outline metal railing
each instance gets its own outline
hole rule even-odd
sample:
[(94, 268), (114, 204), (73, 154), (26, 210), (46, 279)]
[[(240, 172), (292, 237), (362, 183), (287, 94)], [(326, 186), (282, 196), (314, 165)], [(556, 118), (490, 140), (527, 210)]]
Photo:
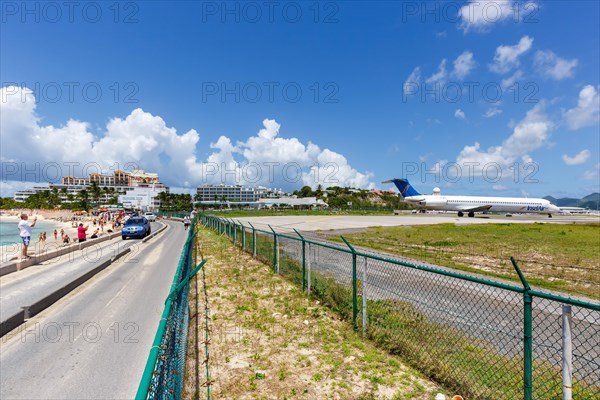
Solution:
[(355, 328), (393, 354), (400, 355), (415, 367), (448, 388), (469, 398), (494, 399), (600, 399), (600, 304), (532, 289), (513, 258), (511, 261), (521, 281), (521, 286), (459, 273), (449, 269), (414, 260), (400, 259), (365, 250), (358, 250), (344, 239), (346, 246), (342, 247), (317, 239), (308, 239), (298, 232), (278, 232), (270, 226), (260, 227), (224, 218), (203, 215), (199, 218), (203, 225), (228, 236), (236, 246), (271, 265), (274, 272), (285, 276), (300, 285), (309, 295), (317, 297), (350, 321)]
[(204, 265), (207, 260), (203, 260), (193, 269), (193, 256), (196, 219), (192, 223), (188, 233), (171, 287), (160, 322), (136, 396), (136, 400), (149, 399), (181, 399), (185, 371), (189, 318), (189, 296), (190, 280)]
[(190, 212), (182, 211), (159, 211), (156, 215), (160, 217), (175, 218), (183, 218), (186, 216), (190, 216)]

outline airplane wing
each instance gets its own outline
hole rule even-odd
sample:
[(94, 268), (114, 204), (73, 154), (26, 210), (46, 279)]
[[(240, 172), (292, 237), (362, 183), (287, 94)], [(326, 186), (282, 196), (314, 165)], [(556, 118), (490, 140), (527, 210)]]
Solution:
[(458, 210), (465, 212), (478, 212), (489, 211), (492, 207), (492, 205), (481, 205), (483, 206), (470, 207), (462, 206), (464, 207), (459, 207)]

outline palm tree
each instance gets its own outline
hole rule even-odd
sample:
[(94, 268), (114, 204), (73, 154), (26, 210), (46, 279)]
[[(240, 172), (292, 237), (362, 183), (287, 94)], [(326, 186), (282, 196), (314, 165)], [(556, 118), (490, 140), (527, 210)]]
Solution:
[(86, 189), (82, 189), (77, 195), (79, 199), (79, 204), (80, 208), (86, 211), (90, 208), (89, 201), (89, 194), (87, 190)]
[(92, 199), (96, 204), (97, 205), (98, 203), (102, 192), (96, 181), (91, 181), (89, 187), (89, 195), (90, 195)]

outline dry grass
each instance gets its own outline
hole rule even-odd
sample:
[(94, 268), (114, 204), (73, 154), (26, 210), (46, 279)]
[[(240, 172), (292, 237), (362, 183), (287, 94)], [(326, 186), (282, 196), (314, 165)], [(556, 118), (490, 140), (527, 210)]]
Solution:
[[(307, 299), (298, 287), (281, 277), (273, 274), (269, 267), (232, 247), (226, 238), (218, 237), (214, 232), (203, 230), (199, 233), (201, 250), (207, 261), (205, 273), (210, 309), (210, 349), (211, 399), (433, 399), (440, 388), (397, 358), (376, 347), (353, 331), (350, 325), (317, 301)], [(204, 354), (204, 298), (202, 274), (198, 274), (191, 288), (191, 312), (184, 398), (206, 398)]]

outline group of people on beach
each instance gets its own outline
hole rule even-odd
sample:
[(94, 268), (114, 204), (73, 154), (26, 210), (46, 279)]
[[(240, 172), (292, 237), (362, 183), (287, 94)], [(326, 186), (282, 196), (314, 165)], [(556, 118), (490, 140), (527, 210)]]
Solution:
[[(107, 229), (106, 233), (112, 233), (116, 228), (121, 226), (126, 215), (124, 211), (115, 214), (107, 213), (102, 214), (92, 220), (93, 226), (97, 227), (89, 238), (93, 239), (97, 238), (105, 231), (105, 227), (110, 221), (112, 229)], [(22, 212), (18, 226), (19, 232), (23, 245), (21, 253), (21, 259), (24, 260), (31, 258), (28, 254), (28, 248), (31, 242), (32, 233), (37, 221), (37, 216), (33, 218), (33, 222), (30, 222), (28, 214)], [(64, 244), (70, 244), (71, 241), (78, 242), (83, 242), (87, 240), (87, 232), (89, 225), (85, 225), (81, 222), (81, 218), (72, 217), (71, 223), (73, 228), (77, 228), (77, 238), (73, 239), (67, 234), (63, 228), (53, 230), (54, 241), (57, 241), (60, 233), (60, 241)], [(39, 233), (38, 239), (41, 244), (47, 242), (47, 231)]]

